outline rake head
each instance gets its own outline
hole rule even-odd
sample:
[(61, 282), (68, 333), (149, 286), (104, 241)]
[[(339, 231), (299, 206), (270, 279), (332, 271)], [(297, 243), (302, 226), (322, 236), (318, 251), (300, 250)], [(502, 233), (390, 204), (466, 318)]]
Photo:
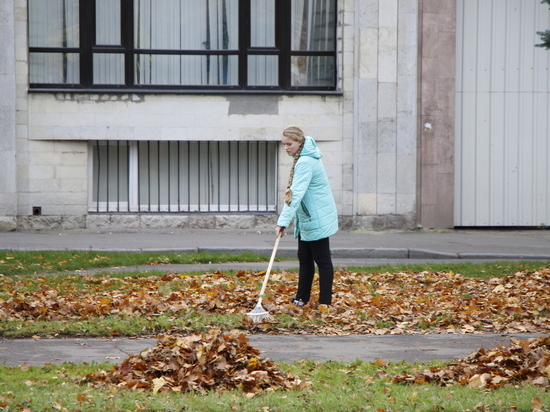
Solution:
[(250, 312), (246, 314), (254, 323), (260, 323), (264, 321), (268, 321), (273, 320), (273, 318), (263, 307), (261, 303), (261, 301), (259, 301), (255, 308)]

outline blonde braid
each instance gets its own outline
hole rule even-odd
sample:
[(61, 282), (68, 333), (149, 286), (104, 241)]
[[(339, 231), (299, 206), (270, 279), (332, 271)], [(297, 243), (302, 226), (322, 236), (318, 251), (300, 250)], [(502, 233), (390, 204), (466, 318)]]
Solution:
[(305, 140), (303, 131), (299, 127), (295, 126), (289, 126), (283, 131), (283, 135), (296, 141), (301, 143), (298, 152), (294, 156), (294, 161), (291, 170), (286, 190), (284, 196), (284, 202), (288, 205), (290, 205), (292, 200), (292, 192), (290, 188), (293, 182), (295, 166), (299, 158), (304, 145)]

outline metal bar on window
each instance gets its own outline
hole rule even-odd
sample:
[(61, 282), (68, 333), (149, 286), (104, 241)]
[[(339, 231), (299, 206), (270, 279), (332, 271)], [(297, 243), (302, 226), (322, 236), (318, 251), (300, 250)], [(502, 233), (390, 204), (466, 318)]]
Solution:
[(236, 179), (237, 183), (237, 211), (240, 211), (240, 183), (240, 177), (239, 179), (240, 171), (240, 145), (241, 147), (240, 142), (237, 142), (236, 148), (237, 170), (237, 174), (238, 178)]
[(199, 141), (198, 143), (198, 157), (197, 155), (198, 164), (197, 171), (198, 183), (197, 188), (198, 186), (198, 211), (201, 211), (201, 198), (200, 196), (201, 192), (200, 188), (201, 184), (201, 167), (200, 169), (201, 161), (201, 145)]
[(131, 208), (132, 201), (130, 191), (130, 177), (131, 173), (130, 168), (130, 152), (131, 148), (130, 143), (129, 141), (126, 142), (127, 150), (127, 180), (127, 199), (128, 203), (127, 210), (129, 212)]
[(256, 209), (257, 211), (260, 207), (260, 174), (259, 176), (260, 170), (260, 144), (256, 142)]
[[(138, 197), (137, 202), (138, 212), (141, 212), (141, 174), (138, 166), (137, 176), (138, 174), (137, 183), (137, 187)], [(137, 152), (138, 164), (139, 164), (141, 150), (140, 152), (140, 148), (141, 146), (138, 141), (137, 148)]]
[(110, 211), (109, 204), (109, 196), (110, 184), (109, 186), (110, 180), (110, 146), (108, 142), (107, 141), (106, 150), (106, 205), (107, 211)]
[[(187, 142), (187, 155), (181, 143), (154, 141), (136, 142), (132, 147), (128, 141), (105, 142), (96, 140), (93, 145), (95, 149), (92, 174), (93, 180), (90, 204), (94, 212), (113, 212), (136, 211), (131, 205), (137, 204), (137, 212), (210, 212), (215, 211), (266, 212), (275, 210), (276, 188), (276, 142), (191, 142)], [(185, 181), (182, 173), (187, 175)]]
[(117, 174), (116, 184), (117, 186), (116, 194), (117, 194), (116, 198), (117, 208), (116, 206), (117, 212), (120, 212), (120, 160), (120, 141), (117, 141), (117, 168), (116, 166)]
[(207, 165), (206, 163), (207, 171), (207, 209), (210, 213), (211, 209), (210, 210), (211, 203), (211, 193), (212, 195), (211, 184), (212, 177), (211, 168), (211, 151), (210, 144), (209, 140), (206, 144), (207, 154)]
[(246, 166), (246, 189), (247, 187), (246, 194), (246, 206), (247, 210), (250, 210), (250, 142), (246, 142), (246, 161), (247, 159)]
[(147, 150), (148, 148), (147, 157), (148, 161), (147, 165), (148, 181), (148, 210), (150, 213), (151, 209), (151, 167), (150, 169), (151, 161), (150, 157), (151, 155), (151, 148), (149, 140), (147, 143)]
[[(220, 158), (220, 142), (218, 142), (217, 161), (217, 189), (218, 196), (217, 194), (218, 199), (217, 206), (217, 210), (220, 211), (221, 209), (221, 178), (220, 171), (221, 167)], [(230, 205), (230, 202), (228, 202), (228, 205)]]
[[(267, 144), (265, 144), (265, 156), (264, 160), (265, 166), (265, 172), (264, 170), (265, 176), (266, 182), (267, 182), (269, 170), (268, 172), (269, 156), (268, 150), (269, 148)], [(265, 200), (266, 210), (269, 204), (268, 193), (268, 188), (266, 184), (265, 191)]]
[(229, 205), (228, 209), (230, 212), (232, 208), (231, 205), (231, 184), (232, 180), (231, 167), (231, 144), (228, 144), (228, 174), (227, 172), (228, 178), (228, 205)]
[(188, 206), (187, 211), (190, 212), (191, 210), (191, 170), (190, 153), (191, 145), (190, 147), (191, 142), (188, 141), (187, 144), (187, 192)]
[(168, 212), (172, 211), (171, 210), (171, 178), (170, 180), (171, 172), (171, 162), (170, 164), (171, 156), (171, 149), (170, 151), (171, 142), (168, 142), (167, 155), (167, 196)]
[(157, 211), (160, 212), (161, 210), (161, 171), (160, 150), (161, 152), (160, 142), (156, 142), (157, 144), (157, 204)]
[(180, 156), (181, 150), (180, 145), (180, 141), (178, 141), (177, 144), (177, 172), (178, 170), (177, 179), (177, 188), (178, 208), (178, 212), (181, 212), (181, 167)]
[(100, 148), (99, 141), (96, 141), (97, 164), (97, 183), (96, 204), (96, 211), (99, 212), (100, 210), (99, 206), (100, 198), (100, 193), (101, 173), (101, 165)]

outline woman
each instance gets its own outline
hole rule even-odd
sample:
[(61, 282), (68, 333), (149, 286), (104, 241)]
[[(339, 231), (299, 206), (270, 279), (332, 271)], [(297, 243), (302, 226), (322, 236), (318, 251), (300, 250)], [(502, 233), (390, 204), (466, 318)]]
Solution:
[(326, 172), (321, 159), (322, 155), (313, 138), (304, 135), (303, 131), (297, 126), (289, 126), (282, 132), (282, 142), (288, 155), (294, 157), (294, 161), (291, 171), (287, 189), (285, 193), (285, 203), (277, 222), (276, 235), (282, 237), (291, 220), (295, 219), (294, 237), (298, 239), (298, 256), (300, 265), (298, 287), (297, 293), (293, 303), (299, 306), (305, 305), (310, 300), (316, 262), (319, 269), (319, 277), (320, 293), (317, 307), (322, 310), (328, 309), (332, 302), (332, 288), (334, 272), (330, 251), (329, 237), (338, 231), (338, 217), (336, 207)]

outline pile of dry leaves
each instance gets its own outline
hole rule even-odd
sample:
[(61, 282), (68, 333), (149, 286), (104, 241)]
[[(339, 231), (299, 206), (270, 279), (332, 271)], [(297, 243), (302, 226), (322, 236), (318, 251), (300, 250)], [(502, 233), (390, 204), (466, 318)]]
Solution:
[(528, 341), (512, 339), (509, 346), (500, 345), (490, 350), (482, 349), (459, 361), (450, 363), (442, 368), (433, 368), (412, 374), (401, 375), (394, 377), (394, 382), (417, 383), (434, 383), (442, 386), (459, 385), (482, 389), (494, 389), (509, 384), (527, 383), (549, 387), (550, 369), (550, 336), (539, 338), (533, 338)]
[[(291, 314), (295, 320), (293, 328), (283, 327), (275, 322), (259, 328), (277, 333), (358, 334), (450, 333), (510, 333), (550, 331), (550, 269), (545, 268), (535, 271), (522, 271), (510, 276), (485, 280), (470, 278), (449, 272), (356, 273), (344, 270), (335, 272), (333, 308), (330, 312), (321, 314), (314, 309), (315, 295), (306, 307), (298, 309), (288, 304), (296, 292), (296, 274), (284, 271), (272, 274), (263, 304), (272, 315)], [(244, 320), (243, 327), (257, 327), (246, 323), (246, 313), (255, 307), (263, 275), (242, 271), (236, 274), (208, 273), (198, 276), (174, 273), (148, 277), (130, 276), (122, 279), (105, 275), (100, 277), (84, 276), (67, 276), (57, 288), (50, 287), (46, 281), (34, 292), (25, 292), (28, 280), (0, 279), (0, 289), (7, 300), (0, 299), (0, 320), (28, 321), (39, 320), (78, 320), (116, 315), (152, 317), (168, 313), (177, 316), (190, 310), (206, 314), (242, 314)]]
[(225, 332), (215, 331), (209, 334), (185, 336), (167, 336), (158, 340), (157, 345), (145, 350), (138, 355), (131, 355), (123, 363), (113, 366), (110, 370), (91, 373), (81, 382), (97, 386), (106, 386), (111, 385), (121, 388), (143, 391), (163, 392), (172, 391), (179, 392), (194, 391), (205, 392), (209, 390), (221, 391), (237, 388), (250, 394), (266, 390), (304, 388), (309, 385), (308, 381), (303, 381), (295, 375), (277, 368), (272, 360), (260, 357), (260, 352), (251, 346), (245, 334), (241, 332)]

